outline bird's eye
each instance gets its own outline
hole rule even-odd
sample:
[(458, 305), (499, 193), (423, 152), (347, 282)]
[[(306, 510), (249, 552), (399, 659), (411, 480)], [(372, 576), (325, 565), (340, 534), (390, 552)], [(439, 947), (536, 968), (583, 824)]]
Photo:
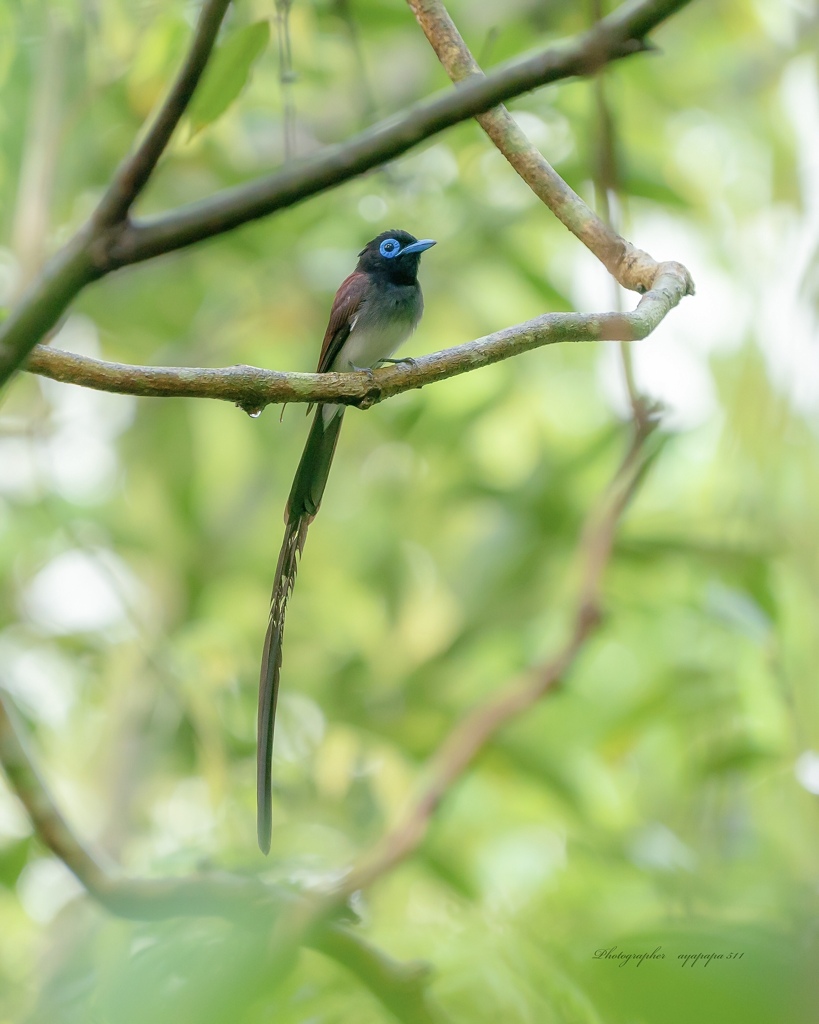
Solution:
[(389, 238), (382, 242), (379, 249), (381, 255), (386, 258), (392, 258), (399, 254), (400, 248), (399, 242), (395, 239)]

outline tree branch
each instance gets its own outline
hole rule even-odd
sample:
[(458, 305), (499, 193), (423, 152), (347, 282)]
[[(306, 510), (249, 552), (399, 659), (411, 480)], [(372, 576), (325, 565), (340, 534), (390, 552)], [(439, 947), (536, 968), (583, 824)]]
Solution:
[[(623, 287), (643, 293), (651, 288), (658, 269), (656, 260), (617, 234), (606, 221), (597, 216), (560, 176), (531, 142), (505, 107), (501, 105), (476, 116), (477, 121), (513, 168), (564, 225), (600, 260)], [(464, 42), (441, 0), (406, 0), (442, 64), (454, 83), (486, 81), (486, 77)], [(645, 8), (638, 10), (639, 5), (625, 4), (607, 19), (600, 21), (587, 38), (594, 39), (595, 32), (610, 32), (613, 24), (629, 24), (630, 39), (643, 43), (647, 22), (639, 17), (647, 14)], [(605, 62), (596, 61), (591, 71), (598, 71)], [(683, 4), (667, 4), (676, 8)]]
[(420, 961), (404, 963), (394, 960), (347, 928), (332, 924), (323, 928), (307, 940), (311, 947), (337, 961), (357, 977), (402, 1024), (443, 1024), (444, 1019), (439, 1009), (432, 1004), (427, 991), (432, 971), (427, 963)]
[[(178, 249), (230, 230), (336, 186), (402, 154), (438, 132), (514, 96), (559, 79), (590, 74), (609, 61), (620, 59), (646, 48), (644, 38), (647, 32), (691, 0), (636, 0), (621, 7), (592, 30), (567, 43), (514, 62), (385, 122), (343, 144), (266, 177), (155, 219), (135, 224), (123, 221), (103, 229), (94, 216), (44, 270), (40, 278), (0, 327), (0, 387), (12, 374), (38, 342), (54, 326), (77, 293), (90, 282), (119, 267)], [(154, 149), (149, 149), (142, 167), (149, 165)]]
[(617, 527), (652, 458), (645, 453), (645, 443), (657, 425), (657, 420), (646, 419), (635, 424), (633, 439), (600, 503), (588, 517), (581, 535), (578, 552), (583, 568), (568, 639), (551, 659), (533, 668), (499, 694), (473, 710), (457, 723), (429, 761), (426, 771), (426, 783), (395, 826), (362, 859), (343, 884), (342, 893), (346, 895), (368, 887), (415, 851), (424, 839), (433, 814), (448, 791), (500, 731), (550, 693), (558, 688), (588, 639), (601, 622), (601, 589), (603, 576), (611, 557)]
[(9, 379), (35, 345), (57, 324), (68, 305), (85, 286), (107, 273), (110, 268), (100, 263), (100, 253), (124, 227), (130, 207), (147, 182), (189, 102), (208, 60), (220, 25), (230, 0), (205, 0), (190, 49), (176, 80), (141, 144), (121, 165), (91, 218), (50, 261), (0, 326), (0, 387)]
[(84, 845), (63, 817), (27, 750), (9, 700), (0, 688), (0, 761), (10, 784), (27, 811), (38, 837), (72, 872), (91, 896), (115, 916), (138, 920), (152, 920), (178, 916), (218, 916), (268, 930), (277, 922), (276, 934), (287, 940), (272, 952), (278, 962), (286, 962), (288, 951), (303, 942), (349, 969), (402, 1024), (442, 1024), (443, 1017), (427, 996), (430, 968), (419, 962), (405, 964), (394, 960), (343, 925), (327, 918), (340, 904), (335, 897), (316, 913), (316, 899), (301, 897), (288, 888), (272, 886), (254, 878), (223, 873), (202, 874), (179, 878), (151, 879), (125, 878)]
[(29, 358), (25, 369), (56, 380), (106, 391), (144, 396), (213, 398), (234, 402), (251, 412), (271, 403), (335, 402), (366, 407), (397, 394), (464, 373), (545, 345), (567, 342), (630, 341), (647, 337), (690, 290), (690, 279), (684, 267), (675, 263), (659, 264), (654, 289), (642, 296), (633, 312), (589, 314), (551, 313), (458, 346), (375, 371), (371, 376), (365, 373), (285, 373), (246, 366), (223, 368), (140, 367), (103, 361), (38, 345)]
[(121, 164), (92, 218), (99, 230), (122, 222), (136, 199), (147, 183), (186, 109), (206, 67), (230, 0), (204, 0), (189, 51), (173, 85), (141, 143)]
[(592, 74), (605, 64), (647, 49), (644, 37), (653, 28), (691, 0), (640, 0), (625, 5), (591, 30), (562, 45), (505, 64), (488, 76), (482, 76), (379, 124), (339, 146), (335, 146), (273, 174), (154, 219), (133, 225), (114, 241), (107, 255), (110, 269), (153, 257), (223, 233), (331, 188), (399, 156), (426, 139), (505, 100), (561, 79)]
[[(596, 121), (594, 131), (596, 138), (594, 176), (596, 203), (603, 221), (613, 230), (614, 222), (611, 200), (620, 195), (620, 177), (614, 118), (606, 98), (605, 73), (601, 70), (595, 78), (593, 90), (596, 112)], [(635, 377), (632, 352), (629, 346), (621, 343), (619, 351), (625, 385), (633, 416), (638, 421), (647, 415), (651, 403), (639, 391)], [(591, 11), (593, 22), (599, 22), (603, 17), (603, 0), (592, 0)], [(615, 280), (612, 288), (615, 307), (621, 308), (622, 300), (620, 291)]]
[(124, 879), (97, 854), (85, 847), (60, 812), (26, 747), (7, 696), (0, 689), (0, 762), (11, 785), (26, 809), (39, 838), (73, 873), (92, 897), (117, 916), (146, 920), (182, 915), (187, 916), (215, 915), (227, 917), (269, 915), (286, 900), (283, 893), (252, 878), (224, 875), (195, 875), (180, 879)]

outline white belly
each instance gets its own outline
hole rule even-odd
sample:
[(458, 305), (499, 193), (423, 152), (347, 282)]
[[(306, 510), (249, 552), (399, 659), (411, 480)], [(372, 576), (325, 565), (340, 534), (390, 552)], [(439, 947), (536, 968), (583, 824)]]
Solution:
[(355, 369), (374, 368), (382, 360), (391, 356), (410, 335), (413, 325), (404, 320), (385, 326), (358, 326), (353, 328), (341, 351), (332, 364), (331, 370), (342, 372), (349, 372)]

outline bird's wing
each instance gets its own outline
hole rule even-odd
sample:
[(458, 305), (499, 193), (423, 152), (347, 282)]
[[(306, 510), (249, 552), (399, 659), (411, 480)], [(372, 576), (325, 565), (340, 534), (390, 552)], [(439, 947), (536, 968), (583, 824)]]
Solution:
[(327, 372), (347, 339), (354, 324), (355, 316), (364, 299), (368, 285), (368, 276), (358, 270), (345, 279), (336, 293), (317, 366), (317, 373)]

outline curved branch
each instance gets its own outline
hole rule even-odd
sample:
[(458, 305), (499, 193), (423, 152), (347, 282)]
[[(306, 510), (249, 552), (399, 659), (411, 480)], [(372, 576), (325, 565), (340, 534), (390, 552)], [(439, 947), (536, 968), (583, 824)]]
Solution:
[[(531, 142), (506, 108), (500, 105), (476, 116), (478, 122), (512, 167), (562, 223), (600, 260), (615, 279), (626, 289), (645, 292), (652, 286), (657, 270), (657, 261), (619, 235), (576, 194)], [(469, 50), (441, 0), (406, 0), (453, 83), (486, 81), (486, 77)], [(622, 21), (627, 17), (625, 4), (610, 18)]]
[(105, 391), (143, 396), (212, 398), (231, 401), (251, 412), (271, 403), (335, 402), (367, 407), (395, 395), (484, 366), (548, 344), (610, 340), (631, 341), (647, 337), (692, 288), (688, 272), (679, 263), (660, 263), (654, 287), (642, 297), (633, 312), (590, 314), (549, 313), (493, 334), (404, 363), (376, 370), (372, 375), (364, 373), (285, 373), (246, 366), (223, 368), (142, 367), (107, 362), (39, 345), (30, 356), (25, 369), (52, 379)]

